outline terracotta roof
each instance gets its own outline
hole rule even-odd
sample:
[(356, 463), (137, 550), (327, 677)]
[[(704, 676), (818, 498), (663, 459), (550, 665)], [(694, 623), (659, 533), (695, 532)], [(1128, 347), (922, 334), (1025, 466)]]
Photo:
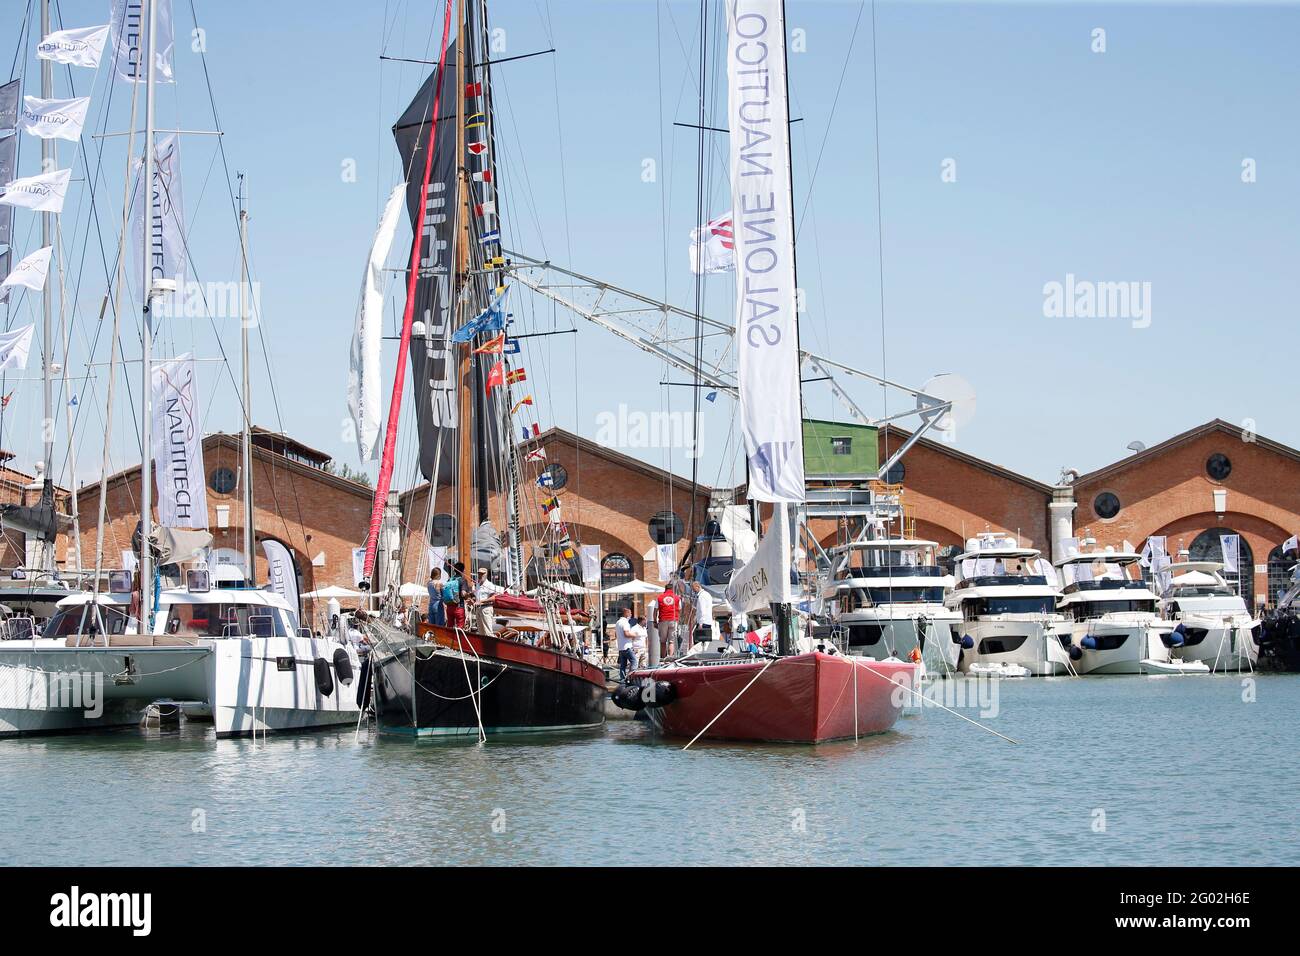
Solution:
[[(916, 444), (927, 448), (1003, 478), (1029, 487), (1050, 497), (1054, 490), (1054, 486), (1038, 481), (999, 465), (995, 464), (958, 450), (949, 444), (922, 437), (917, 440)], [(881, 435), (887, 437), (891, 435), (901, 437), (904, 442), (913, 433), (893, 425), (888, 425), (880, 430)], [(906, 454), (903, 459), (906, 465)]]

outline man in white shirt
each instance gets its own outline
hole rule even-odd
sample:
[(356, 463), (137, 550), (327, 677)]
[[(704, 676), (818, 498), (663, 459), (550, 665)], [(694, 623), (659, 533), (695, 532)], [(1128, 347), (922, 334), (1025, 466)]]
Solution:
[(490, 635), (494, 633), (494, 610), (493, 603), (495, 595), (500, 589), (489, 580), (487, 567), (480, 567), (477, 574), (477, 580), (474, 593), (475, 603), (474, 613), (476, 630), (481, 633)]
[(633, 619), (635, 623), (627, 629), (632, 641), (630, 647), (634, 664), (638, 667), (645, 666), (647, 660), (648, 640), (648, 633), (644, 623), (644, 619)]
[(620, 679), (625, 679), (628, 671), (635, 668), (636, 657), (634, 651), (629, 651), (635, 639), (631, 632), (633, 624), (630, 607), (624, 607), (614, 629), (615, 633)]
[[(698, 581), (693, 581), (691, 587), (694, 597), (694, 616), (695, 642), (702, 640), (717, 640), (717, 630), (713, 615), (714, 598)], [(707, 638), (701, 633), (701, 629), (707, 627), (708, 631)]]

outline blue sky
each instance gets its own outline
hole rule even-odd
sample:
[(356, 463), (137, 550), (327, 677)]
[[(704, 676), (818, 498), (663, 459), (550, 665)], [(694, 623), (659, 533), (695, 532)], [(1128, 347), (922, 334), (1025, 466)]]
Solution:
[[(1300, 248), (1299, 6), (1287, 4), (1229, 5), (881, 2), (876, 9), (881, 219), (877, 218), (871, 8), (858, 3), (793, 0), (787, 25), (804, 31), (807, 51), (790, 53), (800, 283), (808, 296), (803, 343), (861, 367), (918, 385), (937, 372), (957, 372), (975, 387), (978, 410), (957, 435), (957, 448), (1048, 481), (1064, 466), (1089, 470), (1210, 418), (1253, 420), (1259, 433), (1300, 446), (1300, 420), (1291, 409)], [(401, 174), (388, 128), (419, 84), (424, 68), (378, 57), (431, 58), (441, 8), (430, 0), (310, 3), (195, 0), (230, 169), (248, 171), (252, 204), (251, 242), (279, 420), (258, 344), (254, 416), (356, 466), (355, 447), (343, 439), (347, 355), (363, 264), (383, 199)], [(497, 68), (507, 243), (512, 247), (689, 307), (693, 292), (685, 251), (695, 214), (695, 133), (670, 124), (696, 118), (697, 3), (500, 0), (492, 8), (509, 56), (555, 47), (558, 52)], [(634, 411), (682, 410), (687, 390), (662, 387), (659, 363), (581, 323), (577, 334), (533, 340), (525, 356), (541, 422), (595, 435), (597, 415), (625, 403)], [(183, 144), (185, 206), (200, 279), (234, 278), (238, 240), (214, 137), (190, 136)], [(63, 217), (70, 284), (80, 275), (70, 368), (108, 359), (104, 341), (90, 356), (104, 274), (94, 230), (81, 262), (89, 206), (84, 183), (75, 188)], [(1043, 285), (1070, 275), (1097, 282), (1150, 282), (1150, 326), (1137, 329), (1128, 318), (1045, 318)], [(213, 128), (188, 0), (176, 0), (178, 86), (160, 96), (159, 127)], [(706, 406), (701, 481), (740, 481), (728, 403)], [(178, 319), (159, 334), (163, 351), (237, 356), (237, 325)], [(23, 381), (4, 419), (3, 443), (26, 464), (39, 454), (39, 384)], [(98, 203), (111, 256), (123, 182), (124, 140), (85, 140), (92, 157), (105, 141)], [(103, 411), (102, 384), (75, 386), (82, 403), (78, 475), (98, 474)], [(204, 363), (209, 429), (237, 429), (238, 412), (225, 366)], [(105, 119), (107, 70), (99, 72), (92, 113), (97, 130), (127, 128), (129, 88), (118, 83)], [(125, 394), (115, 425), (113, 468), (139, 459)], [(58, 9), (66, 26), (106, 22), (108, 1), (61, 0)], [(521, 294), (513, 307), (522, 326), (567, 328), (571, 321)], [(12, 59), (26, 0), (3, 0), (0, 70)], [(713, 214), (726, 211), (725, 137), (714, 137), (709, 187)], [(730, 317), (729, 276), (708, 281), (709, 313)], [(657, 464), (690, 469), (681, 449), (624, 449)], [(19, 252), (34, 248), (34, 217), (19, 211)], [(809, 392), (808, 414), (837, 417), (826, 396)], [(410, 427), (404, 429), (399, 483), (411, 477)], [(857, 386), (853, 395), (870, 411), (882, 410), (877, 390)], [(37, 318), (34, 299), (15, 309), (12, 324)], [(24, 142), (23, 172), (33, 172), (40, 147)], [(883, 233), (884, 326), (882, 334), (878, 230)], [(393, 264), (409, 251), (409, 233), (398, 236)], [(1105, 29), (1106, 52), (1092, 52), (1094, 29)], [(1244, 159), (1255, 160), (1256, 182), (1242, 182)], [(643, 182), (643, 160), (656, 161), (655, 182)], [(947, 159), (955, 160), (956, 182), (940, 178)], [(60, 67), (55, 90), (68, 96), (66, 72)], [(82, 93), (92, 74), (74, 71)]]

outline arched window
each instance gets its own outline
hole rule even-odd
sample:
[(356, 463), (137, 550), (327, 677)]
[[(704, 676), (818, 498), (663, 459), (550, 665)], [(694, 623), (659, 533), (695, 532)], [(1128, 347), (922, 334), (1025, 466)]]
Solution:
[[(1235, 586), (1239, 585), (1238, 589), (1248, 608), (1253, 608), (1253, 596), (1254, 578), (1253, 553), (1245, 537), (1240, 535), (1238, 565), (1240, 574), (1225, 570), (1221, 573), (1227, 582)], [(1208, 561), (1223, 562), (1221, 539), (1222, 535), (1239, 534), (1234, 529), (1223, 527), (1216, 527), (1204, 531), (1194, 539), (1189, 549), (1189, 558), (1193, 561)]]
[(1267, 564), (1267, 600), (1270, 605), (1275, 606), (1291, 585), (1291, 568), (1295, 566), (1300, 559), (1294, 552), (1284, 555), (1282, 545), (1277, 545), (1270, 551)]

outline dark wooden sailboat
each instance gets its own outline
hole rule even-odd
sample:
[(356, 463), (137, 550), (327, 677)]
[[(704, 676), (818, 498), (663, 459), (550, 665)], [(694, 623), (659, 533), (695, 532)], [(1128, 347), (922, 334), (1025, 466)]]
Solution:
[[(480, 4), (457, 0), (455, 38), (451, 37), (452, 12), (449, 0), (438, 66), (393, 129), (409, 173), (423, 167), (423, 178), (411, 177), (407, 200), (414, 233), (401, 347), (367, 549), (366, 576), (374, 573), (376, 544), (387, 501), (406, 353), (411, 352), (422, 473), (433, 483), (453, 485), (456, 492), (456, 547), (472, 577), (476, 566), (474, 513), (486, 522), (490, 490), (506, 492), (514, 519), (510, 558), (515, 586), (524, 581), (517, 541), (518, 491), (522, 469), (503, 407), (509, 407), (509, 372), (495, 394), (506, 396), (502, 407), (485, 398), (491, 374), (504, 371), (503, 355), (490, 370), (476, 348), (505, 329), (501, 301), (507, 276), (495, 211), (498, 183), (494, 164), (490, 69), (486, 55), (486, 30)], [(375, 646), (370, 657), (376, 718), (380, 732), (412, 736), (446, 736), (532, 733), (597, 727), (604, 723), (605, 676), (603, 670), (583, 659), (570, 616), (550, 598), (506, 594), (496, 598), (495, 612), (506, 617), (506, 626), (494, 634), (421, 623), (411, 633), (373, 619), (366, 624)]]

